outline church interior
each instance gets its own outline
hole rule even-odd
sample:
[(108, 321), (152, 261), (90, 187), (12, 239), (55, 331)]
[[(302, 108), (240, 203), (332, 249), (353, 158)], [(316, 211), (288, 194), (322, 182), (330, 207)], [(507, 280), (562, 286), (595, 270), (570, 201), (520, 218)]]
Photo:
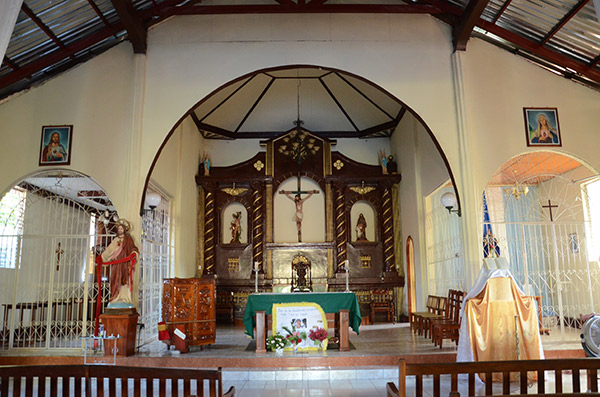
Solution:
[[(398, 382), (398, 359), (414, 364), (472, 361), (474, 353), (491, 360), (585, 358), (579, 335), (600, 306), (600, 134), (600, 25), (595, 2), (427, 1), (259, 1), (253, 5), (233, 1), (127, 0), (57, 1), (11, 0), (0, 6), (0, 24), (11, 28), (0, 32), (0, 128), (7, 150), (0, 160), (0, 365), (81, 364), (89, 361), (145, 367), (222, 368), (224, 387), (235, 386), (237, 395), (386, 395), (386, 382)], [(304, 350), (292, 341), (283, 352), (269, 351), (274, 335), (289, 314), (294, 331), (306, 326), (290, 308), (310, 301), (318, 306), (317, 322), (330, 334)], [(511, 338), (503, 352), (472, 349), (470, 343), (494, 343), (475, 336), (489, 307), (483, 295), (517, 304), (516, 313), (503, 306)], [(112, 358), (102, 330), (119, 329), (119, 353)], [(119, 297), (113, 297), (115, 263), (127, 263)], [(133, 246), (111, 244), (123, 234), (131, 237)], [(503, 291), (494, 291), (494, 277), (504, 278)]]

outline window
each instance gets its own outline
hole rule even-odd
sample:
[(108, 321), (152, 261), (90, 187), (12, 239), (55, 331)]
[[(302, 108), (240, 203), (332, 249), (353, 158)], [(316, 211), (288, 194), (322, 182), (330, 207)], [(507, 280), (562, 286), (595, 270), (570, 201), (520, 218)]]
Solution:
[(0, 268), (16, 268), (17, 259), (17, 255), (19, 251), (19, 243), (23, 228), (24, 212), (25, 207), (26, 191), (18, 188), (13, 188), (4, 196), (0, 202)]

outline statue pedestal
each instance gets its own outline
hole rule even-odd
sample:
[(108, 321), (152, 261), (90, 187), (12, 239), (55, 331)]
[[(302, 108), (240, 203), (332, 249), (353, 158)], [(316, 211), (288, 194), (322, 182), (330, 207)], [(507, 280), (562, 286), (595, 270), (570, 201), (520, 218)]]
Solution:
[[(116, 340), (117, 354), (119, 356), (132, 356), (135, 352), (136, 336), (137, 324), (139, 315), (134, 308), (128, 311), (120, 309), (113, 310), (107, 309), (105, 313), (100, 315), (100, 319), (104, 325), (106, 331), (106, 335), (120, 335), (120, 339)], [(113, 356), (112, 347), (113, 349), (112, 343), (105, 344), (105, 356)]]

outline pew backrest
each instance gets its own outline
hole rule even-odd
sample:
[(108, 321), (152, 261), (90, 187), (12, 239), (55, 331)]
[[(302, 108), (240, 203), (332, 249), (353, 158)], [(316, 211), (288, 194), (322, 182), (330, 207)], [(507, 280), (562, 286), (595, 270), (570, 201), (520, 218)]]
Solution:
[(155, 392), (160, 396), (179, 395), (179, 390), (183, 389), (183, 395), (188, 396), (192, 395), (203, 396), (206, 387), (209, 396), (214, 397), (226, 396), (233, 397), (235, 393), (233, 386), (223, 395), (222, 374), (221, 369), (214, 370), (173, 368), (169, 367), (159, 368), (100, 365), (42, 365), (38, 366), (6, 366), (0, 367), (0, 396), (20, 396), (22, 392), (29, 396), (45, 396), (47, 389), (51, 396), (81, 396), (116, 396), (118, 388), (121, 396), (127, 396), (129, 391), (138, 396), (153, 396)]
[[(387, 397), (406, 396), (406, 376), (415, 376), (415, 391), (410, 393), (418, 397), (424, 395), (425, 389), (424, 377), (432, 377), (431, 383), (433, 390), (427, 392), (436, 396), (440, 395), (442, 375), (449, 375), (449, 393), (453, 396), (460, 396), (458, 388), (459, 376), (463, 376), (467, 384), (469, 397), (476, 394), (477, 375), (483, 381), (486, 396), (493, 396), (493, 380), (499, 381), (502, 386), (502, 391), (499, 395), (510, 395), (510, 380), (518, 380), (521, 395), (526, 395), (528, 391), (528, 383), (537, 376), (537, 395), (543, 395), (547, 393), (545, 385), (546, 380), (554, 380), (554, 389), (550, 394), (576, 394), (588, 392), (598, 393), (598, 371), (600, 367), (600, 360), (593, 358), (579, 358), (573, 359), (525, 360), (474, 362), (421, 364), (407, 364), (402, 358), (399, 363), (399, 383), (397, 388), (393, 383), (387, 383)], [(571, 377), (572, 389), (567, 391), (563, 386), (563, 374)], [(580, 377), (580, 372), (586, 375), (587, 385), (581, 385)]]

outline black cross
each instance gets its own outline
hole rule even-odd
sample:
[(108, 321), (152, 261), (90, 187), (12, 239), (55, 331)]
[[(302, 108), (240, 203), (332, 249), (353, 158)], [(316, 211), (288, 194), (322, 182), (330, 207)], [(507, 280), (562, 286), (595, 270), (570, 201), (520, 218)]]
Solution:
[(550, 199), (548, 201), (548, 205), (542, 205), (543, 208), (548, 208), (549, 210), (550, 217), (550, 221), (553, 222), (553, 219), (552, 208), (558, 208), (558, 205), (552, 205)]

